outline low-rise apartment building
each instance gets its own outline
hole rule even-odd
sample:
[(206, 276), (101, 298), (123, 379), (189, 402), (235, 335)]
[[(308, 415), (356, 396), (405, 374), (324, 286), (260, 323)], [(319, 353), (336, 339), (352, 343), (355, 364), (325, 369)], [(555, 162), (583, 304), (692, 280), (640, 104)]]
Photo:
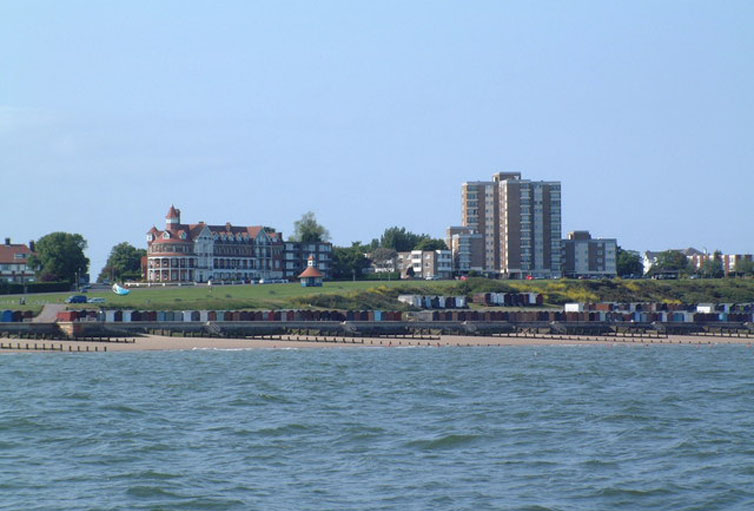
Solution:
[(617, 240), (601, 238), (593, 239), (588, 231), (573, 231), (562, 243), (563, 276), (570, 278), (589, 277), (615, 277), (617, 272)]
[(284, 243), (283, 256), (283, 277), (290, 280), (298, 277), (308, 266), (309, 257), (314, 256), (314, 265), (324, 277), (322, 278), (327, 278), (331, 276), (332, 255), (332, 244), (329, 242), (303, 242), (287, 241)]
[(465, 275), (472, 271), (483, 272), (485, 264), (485, 253), (484, 236), (476, 232), (472, 228), (464, 226), (452, 226), (447, 229), (446, 238), (446, 244), (450, 248), (454, 273), (460, 275)]
[(398, 252), (397, 264), (402, 278), (447, 279), (451, 278), (453, 273), (452, 255), (450, 250), (433, 250), (429, 251), (416, 250), (409, 252)]
[[(745, 261), (752, 262), (754, 258), (753, 254), (721, 254), (721, 261), (724, 274), (727, 276), (736, 272), (736, 266), (741, 262)], [(714, 254), (705, 253), (701, 253), (687, 256), (696, 270), (701, 270), (704, 263), (709, 260), (710, 261), (714, 260)]]

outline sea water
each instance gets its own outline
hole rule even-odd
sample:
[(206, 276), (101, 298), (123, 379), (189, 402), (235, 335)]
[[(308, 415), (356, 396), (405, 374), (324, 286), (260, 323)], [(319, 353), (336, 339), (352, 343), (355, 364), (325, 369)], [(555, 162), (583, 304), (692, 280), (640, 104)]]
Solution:
[(336, 349), (149, 352), (82, 354), (7, 354), (0, 357), (0, 510), (423, 510), (427, 509), (564, 510), (754, 510), (754, 348), (715, 345), (702, 347), (559, 347)]

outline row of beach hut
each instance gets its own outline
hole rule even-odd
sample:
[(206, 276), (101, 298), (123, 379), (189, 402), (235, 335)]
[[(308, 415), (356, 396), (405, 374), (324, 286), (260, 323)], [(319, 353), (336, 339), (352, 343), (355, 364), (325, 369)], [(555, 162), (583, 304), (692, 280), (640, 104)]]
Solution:
[(750, 313), (754, 312), (754, 304), (750, 303), (693, 304), (675, 303), (646, 302), (601, 302), (597, 303), (569, 303), (565, 305), (566, 312), (580, 312), (587, 311), (632, 313), (637, 312), (653, 313), (696, 312), (741, 313)]
[(230, 322), (270, 321), (275, 322), (322, 321), (401, 321), (404, 314), (400, 311), (362, 310), (358, 311), (317, 310), (287, 310), (245, 311), (207, 310), (179, 311), (104, 310), (101, 311), (66, 311), (58, 314), (58, 321), (148, 322), (205, 322), (209, 321)]
[[(439, 310), (412, 312), (370, 310), (350, 311), (324, 310), (230, 311), (219, 310), (159, 311), (122, 310), (78, 311), (58, 312), (58, 321), (142, 322), (245, 322), (262, 321), (266, 322), (351, 321), (373, 322), (422, 320), (461, 322), (465, 321), (530, 322), (605, 322), (609, 323), (626, 322), (649, 323), (703, 323), (726, 322), (744, 323), (753, 321), (753, 313), (735, 313), (715, 312), (709, 313), (690, 311), (647, 312), (641, 311), (628, 312), (610, 311), (553, 311), (455, 310)], [(2, 322), (18, 322), (31, 319), (31, 314), (26, 311), (2, 311)]]
[(398, 300), (413, 307), (423, 309), (462, 309), (467, 307), (466, 296), (444, 296), (422, 295), (399, 295)]
[(487, 306), (511, 306), (515, 307), (530, 306), (541, 306), (544, 302), (544, 298), (542, 294), (536, 293), (478, 293), (473, 295), (472, 299), (474, 303)]
[(33, 317), (32, 311), (26, 310), (27, 311), (13, 310), (4, 310), (0, 312), (0, 322), (6, 323), (17, 322), (31, 321)]

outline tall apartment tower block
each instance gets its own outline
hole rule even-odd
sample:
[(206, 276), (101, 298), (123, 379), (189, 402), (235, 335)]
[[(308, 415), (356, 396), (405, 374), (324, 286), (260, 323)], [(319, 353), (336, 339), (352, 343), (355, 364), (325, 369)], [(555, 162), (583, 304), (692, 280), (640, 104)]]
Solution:
[(561, 276), (561, 183), (554, 181), (532, 181), (522, 179), (520, 173), (499, 172), (493, 175), (491, 181), (473, 181), (462, 184), (462, 225), (483, 236), (483, 249), (484, 271), (497, 274), (510, 278)]

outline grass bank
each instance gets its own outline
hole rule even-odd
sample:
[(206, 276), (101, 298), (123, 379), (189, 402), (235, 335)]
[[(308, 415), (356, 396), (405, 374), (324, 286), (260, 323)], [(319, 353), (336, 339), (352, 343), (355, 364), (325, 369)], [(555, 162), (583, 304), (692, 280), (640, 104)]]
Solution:
[[(510, 281), (475, 278), (467, 281), (390, 281), (326, 282), (322, 288), (304, 288), (294, 283), (286, 284), (214, 286), (211, 290), (205, 286), (179, 287), (159, 287), (135, 289), (127, 296), (119, 296), (107, 291), (89, 293), (89, 297), (101, 297), (106, 300), (105, 307), (131, 309), (158, 310), (321, 308), (334, 309), (401, 309), (405, 307), (396, 300), (398, 294), (426, 294), (465, 295), (469, 297), (478, 292), (534, 292), (543, 294), (546, 304), (556, 306), (569, 302), (659, 302), (680, 303), (729, 302), (733, 303), (754, 302), (754, 279), (681, 280), (677, 281), (629, 280), (570, 280)], [(20, 295), (0, 296), (0, 309), (40, 310), (44, 303), (62, 303), (72, 293), (26, 294), (26, 305), (19, 305)], [(72, 305), (76, 308), (96, 308), (98, 305)]]

